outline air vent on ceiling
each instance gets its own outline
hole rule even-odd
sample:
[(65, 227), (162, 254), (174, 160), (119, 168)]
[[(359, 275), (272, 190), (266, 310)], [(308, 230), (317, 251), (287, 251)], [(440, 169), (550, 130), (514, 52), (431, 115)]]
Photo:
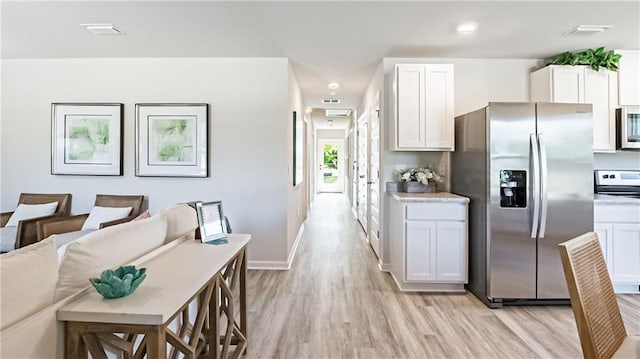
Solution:
[(338, 104), (340, 103), (340, 99), (322, 99), (322, 103), (325, 104)]
[(79, 26), (84, 27), (89, 31), (94, 34), (101, 35), (121, 35), (122, 31), (112, 24), (79, 24)]
[(350, 109), (326, 109), (325, 112), (325, 116), (328, 117), (347, 117), (350, 115), (351, 111)]
[(579, 25), (575, 27), (562, 34), (564, 36), (590, 35), (592, 35), (603, 32), (608, 29), (614, 27), (610, 25)]

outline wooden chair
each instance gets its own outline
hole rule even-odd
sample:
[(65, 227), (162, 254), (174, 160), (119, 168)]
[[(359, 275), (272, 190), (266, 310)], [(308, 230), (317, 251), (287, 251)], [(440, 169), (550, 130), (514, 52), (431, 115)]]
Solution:
[[(130, 221), (136, 217), (145, 210), (147, 205), (143, 195), (112, 195), (98, 194), (95, 199), (94, 206), (107, 207), (133, 207), (130, 213), (127, 217), (107, 222), (100, 223), (100, 228), (104, 228), (110, 226)], [(58, 234), (82, 230), (81, 229), (84, 223), (89, 215), (89, 213), (71, 216), (63, 218), (55, 218), (38, 222), (37, 233), (39, 240), (45, 239), (54, 234)]]
[[(39, 240), (37, 234), (37, 221), (66, 216), (70, 214), (72, 194), (55, 194), (33, 193), (21, 193), (19, 197), (18, 204), (42, 204), (54, 202), (59, 202), (54, 215), (46, 216), (19, 221), (17, 228), (15, 248), (16, 249), (35, 243)], [(4, 227), (13, 213), (13, 212), (5, 212), (0, 214), (0, 227)]]
[(611, 281), (597, 235), (590, 232), (560, 244), (561, 255), (565, 276), (569, 290), (572, 305), (584, 357), (588, 359), (631, 358), (640, 358), (640, 336), (627, 336)]

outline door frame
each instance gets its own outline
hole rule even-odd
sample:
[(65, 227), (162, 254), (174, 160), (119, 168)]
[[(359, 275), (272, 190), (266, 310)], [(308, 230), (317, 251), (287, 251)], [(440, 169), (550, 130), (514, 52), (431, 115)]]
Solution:
[[(368, 242), (369, 228), (368, 222), (369, 220), (369, 184), (367, 183), (369, 178), (369, 138), (368, 129), (369, 113), (365, 110), (357, 120), (356, 125), (357, 145), (356, 150), (358, 174), (357, 184), (358, 192), (357, 219), (365, 233), (365, 237)], [(364, 154), (360, 151), (363, 143), (366, 147)], [(364, 157), (364, 164), (360, 163), (362, 154)], [(361, 192), (361, 187), (364, 187), (364, 196)], [(364, 197), (364, 203), (360, 202), (362, 197)], [(363, 208), (365, 213), (361, 214), (361, 208)], [(365, 140), (361, 141), (362, 137)]]
[[(380, 108), (379, 102), (380, 97), (379, 93), (369, 110), (369, 115), (367, 125), (368, 136), (367, 134), (368, 144), (367, 149), (368, 169), (369, 173), (367, 178), (368, 184), (368, 232), (369, 243), (377, 257), (381, 258), (380, 239), (380, 234), (382, 225), (381, 214), (381, 206), (380, 175), (380, 150), (381, 132), (380, 127), (381, 123)], [(374, 146), (373, 139), (373, 128), (374, 116), (377, 123), (377, 141), (375, 148), (377, 152), (377, 161), (374, 162), (373, 150)], [(373, 201), (373, 192), (376, 192), (377, 203), (375, 207), (377, 214), (375, 219), (371, 208), (374, 208)], [(377, 162), (377, 166), (373, 163)]]
[[(317, 182), (317, 193), (344, 193), (345, 189), (345, 180), (347, 173), (345, 170), (345, 140), (337, 138), (319, 138), (317, 141), (317, 165), (315, 170), (315, 174)], [(321, 169), (324, 164), (323, 154), (324, 156), (324, 144), (336, 143), (338, 147), (338, 177), (334, 186), (332, 186), (328, 189), (322, 189), (324, 185), (321, 176)]]

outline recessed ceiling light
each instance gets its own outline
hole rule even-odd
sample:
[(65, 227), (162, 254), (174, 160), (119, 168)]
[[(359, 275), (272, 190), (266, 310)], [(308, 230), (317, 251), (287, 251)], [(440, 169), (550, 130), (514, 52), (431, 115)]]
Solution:
[(461, 24), (456, 27), (456, 31), (460, 34), (469, 34), (473, 33), (477, 30), (478, 26), (478, 23), (474, 22), (466, 22)]
[(101, 35), (120, 35), (124, 33), (112, 24), (79, 24), (79, 26), (83, 27), (94, 34)]
[(336, 94), (336, 92), (330, 92), (330, 95), (335, 96)]
[(340, 86), (340, 84), (336, 82), (332, 82), (328, 84), (328, 88), (331, 90), (335, 90), (339, 88)]
[(562, 34), (563, 36), (582, 35), (592, 35), (603, 32), (607, 29), (614, 27), (611, 25), (579, 25)]

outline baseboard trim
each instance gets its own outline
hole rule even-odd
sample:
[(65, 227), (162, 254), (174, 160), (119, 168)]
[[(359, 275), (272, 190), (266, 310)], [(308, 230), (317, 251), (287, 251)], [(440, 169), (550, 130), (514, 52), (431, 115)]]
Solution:
[(379, 261), (378, 264), (379, 270), (383, 272), (389, 272), (391, 271), (391, 267), (389, 263), (383, 263)]
[(247, 260), (247, 268), (250, 270), (290, 270), (301, 239), (305, 228), (305, 222), (300, 227), (296, 237), (296, 239), (289, 254), (287, 261), (265, 261)]
[(287, 262), (287, 269), (290, 269), (292, 265), (300, 242), (304, 231), (306, 227), (305, 222), (303, 222), (299, 229), (299, 230), (297, 234), (296, 239), (289, 254), (289, 256)]
[(287, 270), (291, 267), (288, 266), (287, 262), (283, 261), (262, 261), (248, 260), (247, 265), (247, 270)]

